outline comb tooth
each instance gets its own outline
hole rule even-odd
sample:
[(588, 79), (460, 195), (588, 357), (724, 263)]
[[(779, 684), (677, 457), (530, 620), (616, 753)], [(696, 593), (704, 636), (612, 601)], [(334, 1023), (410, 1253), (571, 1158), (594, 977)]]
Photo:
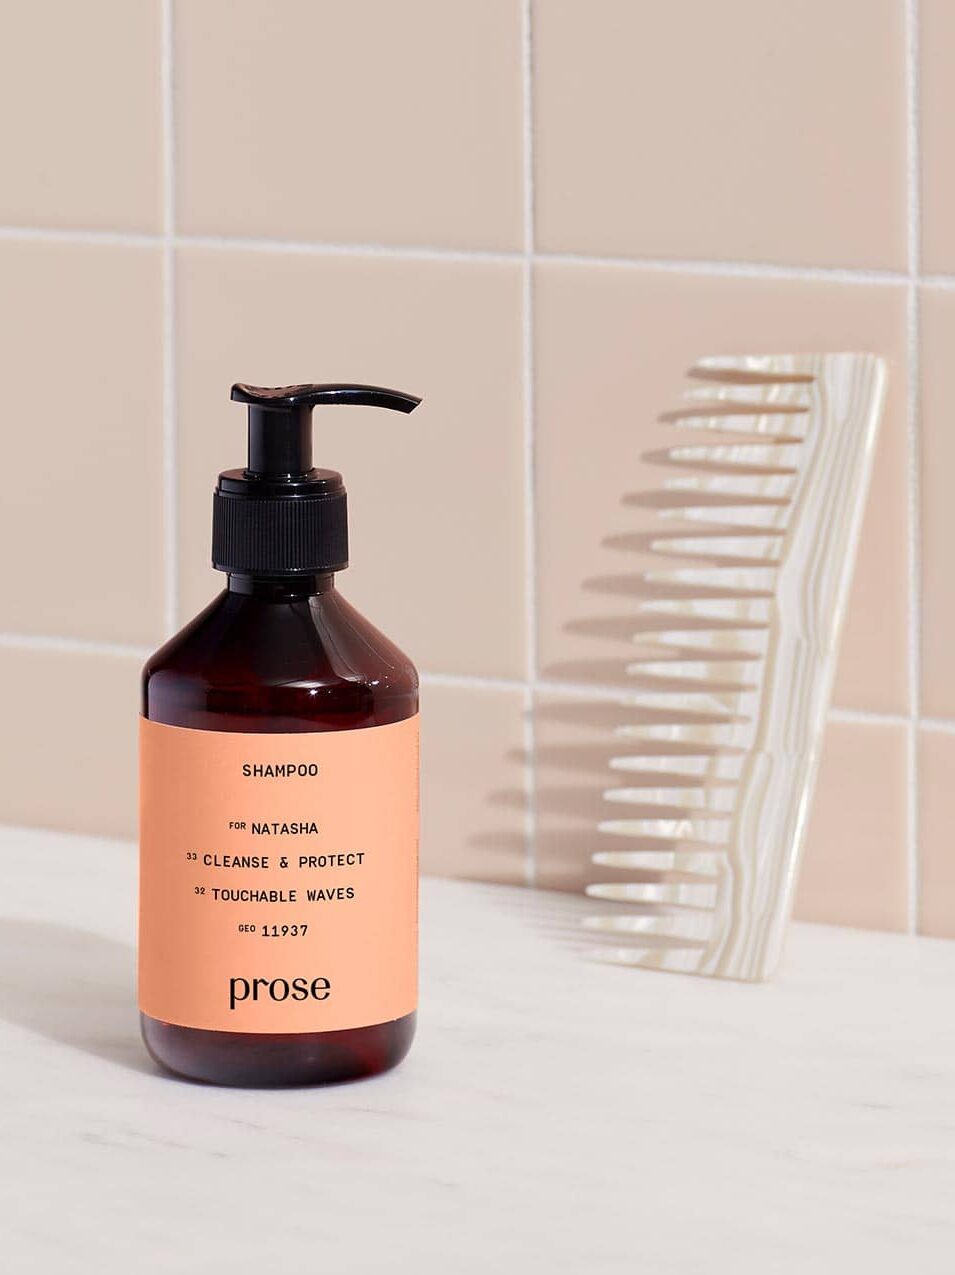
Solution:
[(707, 691), (666, 691), (642, 690), (628, 701), (632, 707), (660, 712), (670, 712), (682, 715), (697, 715), (729, 720), (737, 719), (743, 696), (738, 691), (719, 694)]
[[(700, 909), (695, 912), (654, 912), (628, 916), (633, 924), (622, 931), (611, 926), (606, 927), (607, 931), (623, 936), (630, 935), (674, 941), (681, 947), (704, 947), (713, 923), (713, 911)], [(594, 896), (599, 899), (606, 898), (603, 894)], [(659, 951), (659, 946), (655, 945), (655, 950)]]
[(730, 434), (757, 436), (773, 440), (777, 443), (801, 443), (806, 436), (800, 429), (801, 420), (797, 415), (779, 413), (761, 414), (752, 413), (744, 415), (694, 415), (680, 416), (672, 422), (677, 428), (711, 432), (717, 435)]
[(635, 663), (658, 660), (660, 655), (655, 648), (663, 648), (661, 653), (671, 657), (673, 664), (704, 658), (711, 661), (732, 660), (753, 662), (763, 659), (768, 643), (768, 633), (764, 630), (745, 630), (739, 633), (729, 628), (702, 633), (699, 629), (667, 630), (651, 634), (636, 634), (633, 641), (654, 654), (641, 655)]
[(691, 658), (661, 660), (657, 658), (639, 660), (628, 666), (627, 671), (640, 672), (648, 676), (670, 679), (686, 679), (704, 682), (715, 679), (743, 678), (752, 673), (752, 660), (742, 661), (737, 663), (724, 659), (710, 661), (699, 659), (700, 652)]
[[(700, 883), (674, 883), (636, 882), (590, 885), (586, 887), (586, 896), (603, 900), (640, 903), (660, 903), (705, 908), (715, 906), (718, 883), (714, 880)], [(640, 917), (625, 913), (618, 918), (621, 922), (649, 920), (647, 916)]]
[(725, 819), (665, 818), (625, 819), (600, 821), (597, 826), (599, 832), (610, 835), (637, 838), (649, 838), (675, 842), (693, 841), (723, 846), (727, 844), (728, 833)]
[[(677, 538), (690, 537), (701, 540), (707, 540), (727, 537), (736, 540), (779, 539), (784, 533), (784, 528), (771, 527), (767, 528), (755, 527), (740, 522), (732, 523), (724, 520), (724, 509), (728, 509), (730, 515), (735, 515), (739, 508), (760, 513), (760, 506), (747, 502), (740, 506), (736, 501), (731, 501), (729, 506), (717, 504), (709, 507), (709, 517), (702, 526), (697, 522), (687, 527), (664, 527), (645, 536), (637, 548), (643, 551), (657, 539), (669, 542)], [(673, 521), (677, 519), (676, 506), (657, 510), (658, 517), (666, 517)], [(778, 506), (778, 502), (774, 501), (769, 503), (774, 512)]]
[(733, 597), (725, 598), (650, 599), (641, 602), (638, 609), (640, 613), (658, 616), (670, 616), (691, 621), (715, 621), (717, 627), (737, 627), (744, 630), (747, 626), (762, 628), (768, 624), (772, 616), (775, 599), (771, 597)]
[(717, 848), (691, 851), (634, 848), (622, 851), (601, 851), (593, 853), (590, 860), (597, 866), (631, 870), (680, 871), (693, 871), (696, 875), (717, 877), (716, 868), (725, 864), (725, 851)]
[[(761, 651), (741, 650), (738, 644), (716, 648), (700, 643), (694, 647), (673, 646), (658, 652), (644, 652), (633, 662), (625, 666), (626, 673), (633, 677), (649, 677), (651, 686), (656, 679), (671, 683), (668, 689), (710, 692), (744, 691), (755, 688), (759, 683), (761, 670), (758, 666), (765, 658)], [(739, 636), (731, 630), (720, 630), (714, 632), (696, 631), (697, 636)], [(744, 636), (760, 636), (761, 632), (746, 630)]]
[(736, 443), (728, 445), (675, 446), (667, 449), (666, 456), (671, 463), (725, 468), (729, 471), (764, 473), (795, 474), (798, 470), (799, 448), (778, 443), (770, 446), (754, 443)]
[(707, 757), (703, 756), (633, 756), (613, 757), (608, 764), (611, 770), (644, 776), (657, 780), (660, 773), (669, 776), (707, 777), (712, 780), (732, 781), (738, 779), (743, 759), (737, 755)]
[(704, 385), (687, 387), (683, 395), (684, 402), (692, 405), (709, 402), (738, 407), (744, 412), (755, 406), (765, 412), (770, 412), (799, 414), (808, 412), (811, 407), (811, 387), (805, 383), (781, 382), (763, 382), (748, 384), (728, 381), (724, 382), (713, 380)]
[(721, 535), (660, 537), (651, 541), (649, 547), (651, 552), (663, 555), (725, 559), (742, 559), (773, 564), (777, 563), (781, 531), (773, 536), (733, 536)]
[(813, 357), (802, 354), (775, 355), (707, 356), (699, 358), (689, 373), (690, 377), (699, 376), (707, 377), (724, 373), (728, 382), (734, 375), (753, 377), (758, 380), (805, 382), (816, 380)]
[(663, 486), (668, 493), (687, 493), (687, 503), (692, 504), (692, 498), (699, 494), (720, 495), (734, 497), (747, 497), (769, 503), (780, 500), (789, 500), (795, 483), (792, 474), (691, 474), (668, 478)]
[[(687, 902), (682, 905), (669, 900), (647, 902), (643, 900), (601, 894), (592, 894), (588, 888), (587, 894), (594, 898), (614, 902), (632, 902), (638, 904), (636, 912), (620, 911), (590, 918), (598, 924), (595, 928), (622, 934), (637, 933), (662, 939), (681, 939), (688, 945), (705, 944), (710, 935), (714, 921), (714, 908), (705, 903)], [(627, 924), (630, 917), (638, 923), (638, 929), (632, 929)], [(616, 929), (617, 917), (625, 929)], [(609, 924), (599, 925), (605, 919)], [(708, 888), (714, 890), (712, 883)]]
[(638, 946), (634, 945), (615, 947), (590, 953), (589, 959), (599, 964), (630, 968), (664, 969), (688, 973), (697, 971), (700, 952), (705, 951), (710, 945), (709, 939), (689, 936), (678, 938), (658, 938), (652, 944), (648, 941)]
[(678, 691), (687, 695), (702, 694), (738, 697), (759, 689), (763, 671), (758, 665), (762, 657), (756, 655), (735, 663), (725, 658), (699, 661), (700, 651), (691, 659), (688, 652), (677, 659), (659, 665), (643, 660), (625, 667), (630, 676), (639, 679), (643, 694), (653, 694), (656, 686), (671, 693)]
[(743, 503), (719, 504), (695, 503), (689, 496), (687, 503), (657, 510), (659, 518), (711, 524), (716, 520), (725, 527), (749, 530), (754, 534), (768, 534), (778, 529), (783, 532), (788, 522), (790, 507), (789, 499), (754, 501), (749, 504)]
[(774, 591), (777, 580), (776, 567), (743, 567), (707, 566), (703, 567), (677, 567), (648, 571), (643, 575), (647, 581), (660, 584), (695, 585), (705, 588), (716, 588), (753, 593)]
[(706, 753), (718, 749), (745, 749), (750, 745), (752, 736), (752, 723), (735, 721), (721, 723), (638, 723), (616, 727), (616, 736), (650, 745), (657, 744), (681, 745), (681, 751), (687, 751), (694, 746)]
[(734, 788), (685, 787), (681, 788), (654, 788), (626, 787), (606, 789), (602, 795), (604, 800), (611, 803), (630, 804), (641, 806), (662, 806), (682, 809), (689, 813), (700, 811), (713, 816), (732, 812), (736, 794)]
[(747, 664), (732, 664), (727, 661), (701, 662), (684, 662), (669, 661), (661, 663), (647, 663), (637, 662), (626, 665), (627, 675), (641, 678), (643, 683), (659, 682), (662, 690), (665, 684), (684, 685), (687, 692), (739, 693), (755, 689), (758, 684), (749, 677), (753, 670)]

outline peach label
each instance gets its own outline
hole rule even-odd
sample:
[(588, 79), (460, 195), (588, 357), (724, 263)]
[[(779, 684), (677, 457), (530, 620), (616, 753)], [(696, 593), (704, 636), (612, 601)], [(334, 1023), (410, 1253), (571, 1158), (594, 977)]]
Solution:
[(418, 716), (395, 724), (343, 731), (271, 734), (222, 732), (173, 727), (141, 718), (139, 1003), (143, 1012), (160, 1021), (201, 1029), (255, 1033), (325, 1032), (367, 1026), (400, 1018), (416, 1009), (417, 993)]

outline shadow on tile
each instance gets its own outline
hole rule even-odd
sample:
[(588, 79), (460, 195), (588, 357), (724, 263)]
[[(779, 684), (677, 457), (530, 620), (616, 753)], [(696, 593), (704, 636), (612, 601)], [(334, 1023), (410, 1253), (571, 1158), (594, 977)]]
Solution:
[[(748, 547), (775, 536), (776, 513), (790, 504), (788, 495), (754, 489), (752, 493), (720, 490), (723, 482), (787, 479), (794, 471), (773, 459), (761, 465), (748, 464), (746, 452), (727, 460), (723, 443), (758, 441), (739, 427), (702, 437), (715, 446), (711, 463), (695, 453), (685, 459), (679, 446), (644, 450), (640, 462), (664, 471), (658, 488), (621, 493), (620, 501), (642, 524), (604, 537), (601, 546), (617, 555), (617, 569), (582, 579), (577, 588), (593, 602), (591, 614), (565, 621), (563, 631), (612, 651), (546, 665), (541, 672), (554, 685), (537, 696), (534, 715), (536, 754), (536, 881), (543, 888), (581, 893), (591, 882), (674, 885), (693, 881), (686, 872), (657, 866), (674, 847), (672, 838), (647, 835), (658, 822), (688, 820), (706, 788), (717, 789), (708, 760), (740, 751), (721, 740), (719, 732), (743, 720), (730, 706), (759, 683), (753, 670), (767, 624), (758, 611), (775, 593), (758, 582), (741, 586), (731, 575), (776, 559), (753, 557)], [(593, 853), (618, 850), (646, 853), (648, 866), (592, 862)], [(689, 413), (726, 414), (720, 403), (660, 414), (659, 421), (680, 421)], [(770, 520), (769, 529), (748, 525), (746, 506)], [(605, 897), (598, 907), (607, 915), (622, 905)], [(674, 469), (697, 474), (697, 479), (678, 479), (669, 486)], [(645, 829), (623, 836), (622, 818)], [(757, 439), (771, 449), (784, 438), (777, 435)], [(616, 837), (607, 835), (607, 826), (617, 820)], [(640, 915), (641, 905), (630, 903), (630, 915)], [(714, 567), (710, 581), (697, 574)], [(619, 934), (610, 938), (620, 945), (628, 940)], [(605, 614), (618, 605), (625, 613)]]

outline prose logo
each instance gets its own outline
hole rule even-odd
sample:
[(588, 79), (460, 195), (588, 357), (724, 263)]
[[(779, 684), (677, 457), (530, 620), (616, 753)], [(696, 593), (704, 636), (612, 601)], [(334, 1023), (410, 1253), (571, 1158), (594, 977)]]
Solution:
[(297, 1001), (313, 1000), (325, 1001), (331, 993), (331, 983), (326, 977), (296, 977), (291, 979), (258, 977), (252, 978), (233, 977), (229, 981), (229, 1008), (233, 1011), (239, 1003), (250, 1001), (255, 1002), (267, 999), (280, 1003), (290, 999)]

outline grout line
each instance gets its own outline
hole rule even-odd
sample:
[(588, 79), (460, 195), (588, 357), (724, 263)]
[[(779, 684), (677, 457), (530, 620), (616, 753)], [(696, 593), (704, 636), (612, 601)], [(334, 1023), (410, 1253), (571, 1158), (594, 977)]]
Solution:
[(636, 688), (606, 686), (598, 684), (592, 685), (560, 682), (538, 679), (532, 684), (532, 690), (537, 694), (560, 696), (604, 702), (612, 702), (629, 705), (638, 704), (643, 693)]
[[(421, 674), (421, 684), (468, 690), (499, 690), (515, 692), (529, 692), (570, 698), (627, 704), (637, 703), (645, 692), (624, 686), (557, 681), (539, 677), (530, 682), (520, 678), (497, 678), (474, 675), (430, 672)], [(831, 706), (827, 716), (830, 721), (871, 725), (909, 726), (911, 719), (909, 714)], [(955, 731), (955, 719), (921, 718), (919, 724), (931, 729)]]
[(126, 232), (111, 230), (18, 226), (0, 226), (0, 240), (15, 242), (36, 242), (94, 246), (155, 247), (162, 244), (163, 235), (147, 232)]
[(911, 726), (911, 716), (907, 713), (889, 713), (876, 711), (830, 707), (828, 714), (828, 720), (834, 722), (865, 725), (880, 725), (901, 726), (907, 729)]
[[(610, 267), (640, 271), (795, 281), (830, 282), (876, 286), (905, 285), (912, 279), (908, 271), (747, 261), (615, 256), (572, 252), (476, 249), (422, 245), (280, 240), (266, 238), (216, 235), (159, 234), (76, 228), (13, 226), (0, 226), (0, 240), (53, 242), (118, 246), (162, 246), (170, 242), (176, 247), (202, 248), (210, 250), (338, 257), (379, 257), (385, 259), (457, 263), (494, 264), (552, 263), (586, 267)], [(924, 284), (955, 289), (955, 275), (935, 274), (919, 278)], [(170, 108), (168, 124), (173, 124)]]
[[(534, 680), (439, 672), (421, 672), (420, 685), (483, 692), (502, 691), (527, 695), (541, 694), (575, 699), (630, 704), (638, 700), (643, 692), (623, 686), (564, 682), (538, 678)], [(70, 654), (130, 657), (145, 661), (155, 648), (100, 640), (9, 632), (0, 634), (0, 648), (47, 651)], [(909, 726), (913, 719), (907, 714), (831, 707), (827, 720), (865, 725)], [(920, 717), (915, 724), (920, 728), (941, 733), (955, 734), (955, 719)]]
[(955, 276), (951, 276), (934, 274), (920, 274), (917, 277), (917, 281), (921, 286), (934, 288), (944, 290), (955, 290)]
[(922, 461), (921, 430), (921, 329), (919, 325), (919, 270), (922, 264), (921, 118), (919, 114), (919, 0), (907, 0), (905, 7), (905, 90), (908, 100), (908, 254), (909, 278), (907, 314), (909, 379), (908, 398), (909, 629), (908, 822), (909, 846), (908, 869), (908, 920), (910, 933), (918, 933), (922, 886), (919, 804), (922, 795), (918, 759), (918, 723), (922, 708), (922, 494), (920, 469)]
[(30, 650), (49, 653), (134, 658), (144, 663), (151, 653), (150, 648), (134, 645), (97, 640), (77, 639), (67, 637), (10, 633), (0, 635), (0, 648), (14, 650)]
[(906, 413), (907, 418), (908, 578), (909, 660), (909, 719), (907, 727), (907, 822), (908, 928), (910, 933), (918, 933), (920, 906), (920, 828), (919, 824), (920, 782), (918, 755), (918, 724), (921, 707), (921, 503), (920, 480), (920, 341), (919, 278), (921, 243), (919, 71), (919, 0), (906, 0), (905, 13), (907, 124), (907, 249), (909, 277), (907, 291), (907, 345), (908, 379)]
[(164, 582), (164, 627), (167, 638), (177, 630), (178, 561), (176, 466), (175, 277), (175, 137), (173, 0), (162, 0), (162, 46), (161, 53), (163, 166), (162, 309), (162, 435)]
[(918, 727), (923, 730), (936, 733), (949, 734), (955, 735), (955, 721), (930, 717), (921, 717), (918, 721)]
[(523, 0), (521, 26), (522, 56), (523, 193), (522, 330), (523, 374), (522, 378), (523, 424), (525, 579), (525, 666), (527, 682), (524, 691), (523, 743), (525, 756), (525, 883), (533, 888), (537, 881), (537, 761), (534, 686), (537, 675), (537, 645), (538, 639), (535, 396), (534, 253), (535, 237), (533, 95), (532, 0)]
[(523, 239), (522, 256), (526, 259), (533, 259), (535, 251), (535, 244), (534, 137), (534, 98), (532, 24), (533, 0), (522, 0), (521, 30), (522, 52), (522, 160), (523, 220), (522, 231)]
[(526, 255), (520, 251), (470, 249), (419, 245), (391, 245), (380, 243), (351, 243), (316, 241), (273, 240), (265, 238), (203, 235), (178, 235), (175, 241), (179, 246), (217, 251), (243, 251), (282, 255), (287, 254), (338, 257), (365, 256), (417, 261), (430, 260), (443, 262), (520, 263)]
[(504, 678), (486, 677), (482, 675), (452, 674), (433, 672), (421, 672), (418, 677), (422, 686), (429, 686), (482, 691), (493, 691), (526, 692), (532, 688), (531, 683), (521, 678)]
[(773, 263), (645, 257), (609, 256), (564, 252), (541, 252), (534, 255), (537, 261), (580, 266), (597, 266), (683, 274), (697, 274), (787, 281), (836, 282), (884, 286), (905, 284), (908, 279), (908, 272), (845, 267), (805, 266)]

